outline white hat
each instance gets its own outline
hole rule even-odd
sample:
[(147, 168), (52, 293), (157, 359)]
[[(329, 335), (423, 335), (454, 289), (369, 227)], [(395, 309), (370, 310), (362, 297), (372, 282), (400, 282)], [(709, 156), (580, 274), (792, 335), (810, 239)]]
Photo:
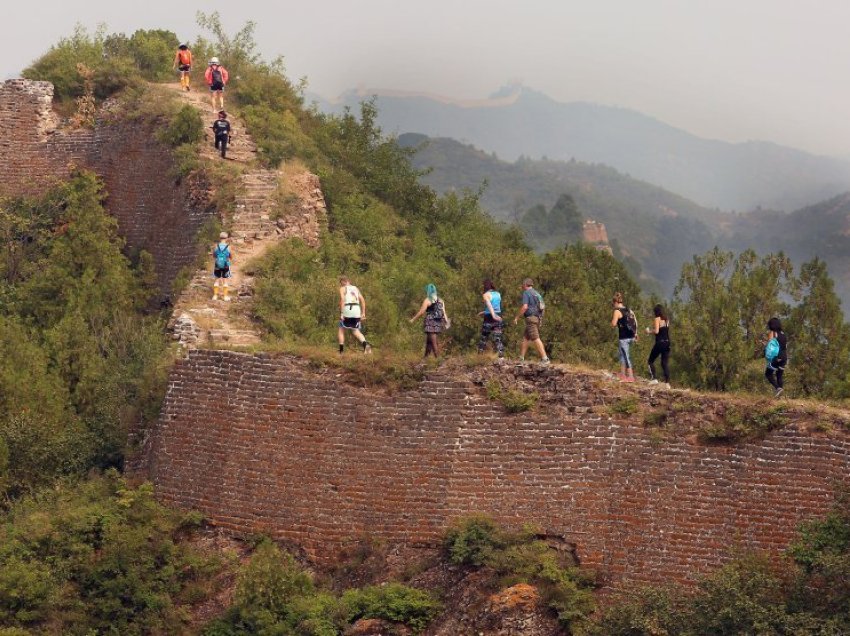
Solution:
[(209, 63), (211, 65), (218, 65), (219, 63), (219, 59), (216, 57), (212, 57)]
[(226, 232), (221, 232), (219, 236), (220, 239), (227, 239), (228, 237), (228, 233)]

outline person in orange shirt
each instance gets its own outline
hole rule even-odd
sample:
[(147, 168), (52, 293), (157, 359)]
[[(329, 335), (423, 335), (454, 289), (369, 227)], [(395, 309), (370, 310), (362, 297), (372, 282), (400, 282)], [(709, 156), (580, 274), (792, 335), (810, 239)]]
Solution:
[[(205, 73), (205, 78), (211, 92), (213, 110), (224, 110), (224, 101), (223, 92), (227, 83), (229, 78), (227, 70), (221, 66), (217, 57), (213, 57), (210, 61)], [(219, 103), (217, 106), (217, 97)]]
[(175, 55), (174, 64), (174, 69), (178, 69), (180, 73), (180, 83), (183, 90), (190, 91), (190, 74), (192, 62), (192, 54), (187, 44), (184, 43), (179, 45), (178, 49)]

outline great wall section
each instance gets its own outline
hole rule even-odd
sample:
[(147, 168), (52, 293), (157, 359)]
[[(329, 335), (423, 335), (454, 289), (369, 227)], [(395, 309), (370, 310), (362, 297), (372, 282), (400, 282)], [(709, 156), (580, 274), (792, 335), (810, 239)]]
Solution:
[[(257, 345), (258, 334), (207, 298), (209, 278), (200, 270), (176, 303), (175, 322), (185, 313), (195, 325), (187, 353), (173, 368), (162, 416), (147, 436), (134, 470), (152, 481), (161, 500), (202, 511), (214, 524), (243, 533), (265, 532), (319, 560), (330, 560), (348, 543), (369, 537), (429, 551), (454, 517), (482, 511), (515, 528), (528, 523), (573, 550), (582, 563), (599, 569), (609, 582), (687, 580), (716, 568), (740, 549), (780, 550), (787, 546), (801, 521), (823, 514), (831, 504), (835, 486), (850, 475), (850, 442), (845, 424), (824, 427), (822, 413), (795, 410), (787, 425), (762, 437), (736, 443), (705, 443), (696, 433), (698, 423), (722, 418), (727, 401), (712, 396), (619, 387), (589, 372), (514, 364), (474, 367), (450, 364), (431, 371), (418, 387), (393, 394), (354, 386), (340, 372), (318, 370), (297, 357), (215, 350), (217, 343)], [(104, 115), (93, 130), (64, 130), (51, 112), (51, 85), (14, 79), (0, 86), (0, 164), (3, 174), (1, 195), (34, 195), (76, 167), (90, 168), (102, 176), (109, 195), (107, 203), (130, 247), (152, 252), (164, 295), (179, 270), (196, 262), (198, 230), (217, 212), (186, 183), (171, 178), (172, 161), (166, 148), (151, 142), (151, 130)], [(317, 241), (325, 203), (316, 177), (264, 171), (249, 167), (230, 222), (238, 256), (254, 257), (275, 242), (293, 234)], [(500, 402), (487, 398), (486, 383), (501, 380), (541, 394), (537, 408), (511, 415)], [(297, 216), (280, 225), (269, 213), (276, 180), (290, 179), (302, 199)], [(635, 396), (644, 412), (666, 410), (677, 430), (663, 435), (640, 418), (611, 410), (624, 391)], [(248, 303), (252, 279), (247, 266), (236, 290)], [(248, 138), (235, 151), (248, 163), (252, 150)]]

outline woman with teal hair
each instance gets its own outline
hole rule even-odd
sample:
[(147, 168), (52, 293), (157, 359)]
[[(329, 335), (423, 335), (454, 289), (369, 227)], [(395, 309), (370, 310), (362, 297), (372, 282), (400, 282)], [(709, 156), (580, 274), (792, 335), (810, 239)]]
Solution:
[(437, 335), (450, 325), (444, 301), (438, 296), (436, 287), (432, 282), (425, 286), (426, 296), (422, 303), (418, 312), (410, 319), (411, 324), (421, 316), (425, 314), (424, 329), (426, 340), (425, 357), (432, 353), (435, 358), (439, 356), (439, 348)]

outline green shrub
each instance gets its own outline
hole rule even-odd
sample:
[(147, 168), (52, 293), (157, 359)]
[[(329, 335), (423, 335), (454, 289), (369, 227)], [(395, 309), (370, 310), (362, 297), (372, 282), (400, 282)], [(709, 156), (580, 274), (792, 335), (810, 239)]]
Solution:
[(637, 396), (632, 395), (617, 398), (609, 407), (609, 412), (613, 415), (623, 415), (627, 416), (636, 413), (639, 409), (640, 405)]
[(427, 592), (396, 583), (390, 583), (380, 586), (373, 586), (345, 592), (342, 597), (342, 602), (348, 614), (348, 621), (352, 622), (361, 618), (377, 618), (405, 624), (416, 633), (422, 632), (428, 624), (441, 610), (441, 604)]
[(204, 137), (203, 123), (200, 112), (194, 107), (188, 104), (181, 107), (171, 118), (166, 127), (161, 130), (158, 136), (160, 141), (174, 148), (186, 145), (191, 146), (200, 142)]
[(520, 390), (501, 387), (498, 381), (493, 380), (487, 383), (487, 395), (489, 399), (495, 400), (501, 402), (509, 413), (518, 413), (530, 410), (536, 405), (540, 395), (536, 392), (527, 392)]
[(495, 552), (505, 547), (506, 539), (503, 532), (495, 522), (488, 517), (480, 515), (474, 515), (460, 519), (453, 524), (446, 533), (444, 540), (444, 546), (451, 562), (456, 564), (463, 565), (481, 566), (487, 563)]

